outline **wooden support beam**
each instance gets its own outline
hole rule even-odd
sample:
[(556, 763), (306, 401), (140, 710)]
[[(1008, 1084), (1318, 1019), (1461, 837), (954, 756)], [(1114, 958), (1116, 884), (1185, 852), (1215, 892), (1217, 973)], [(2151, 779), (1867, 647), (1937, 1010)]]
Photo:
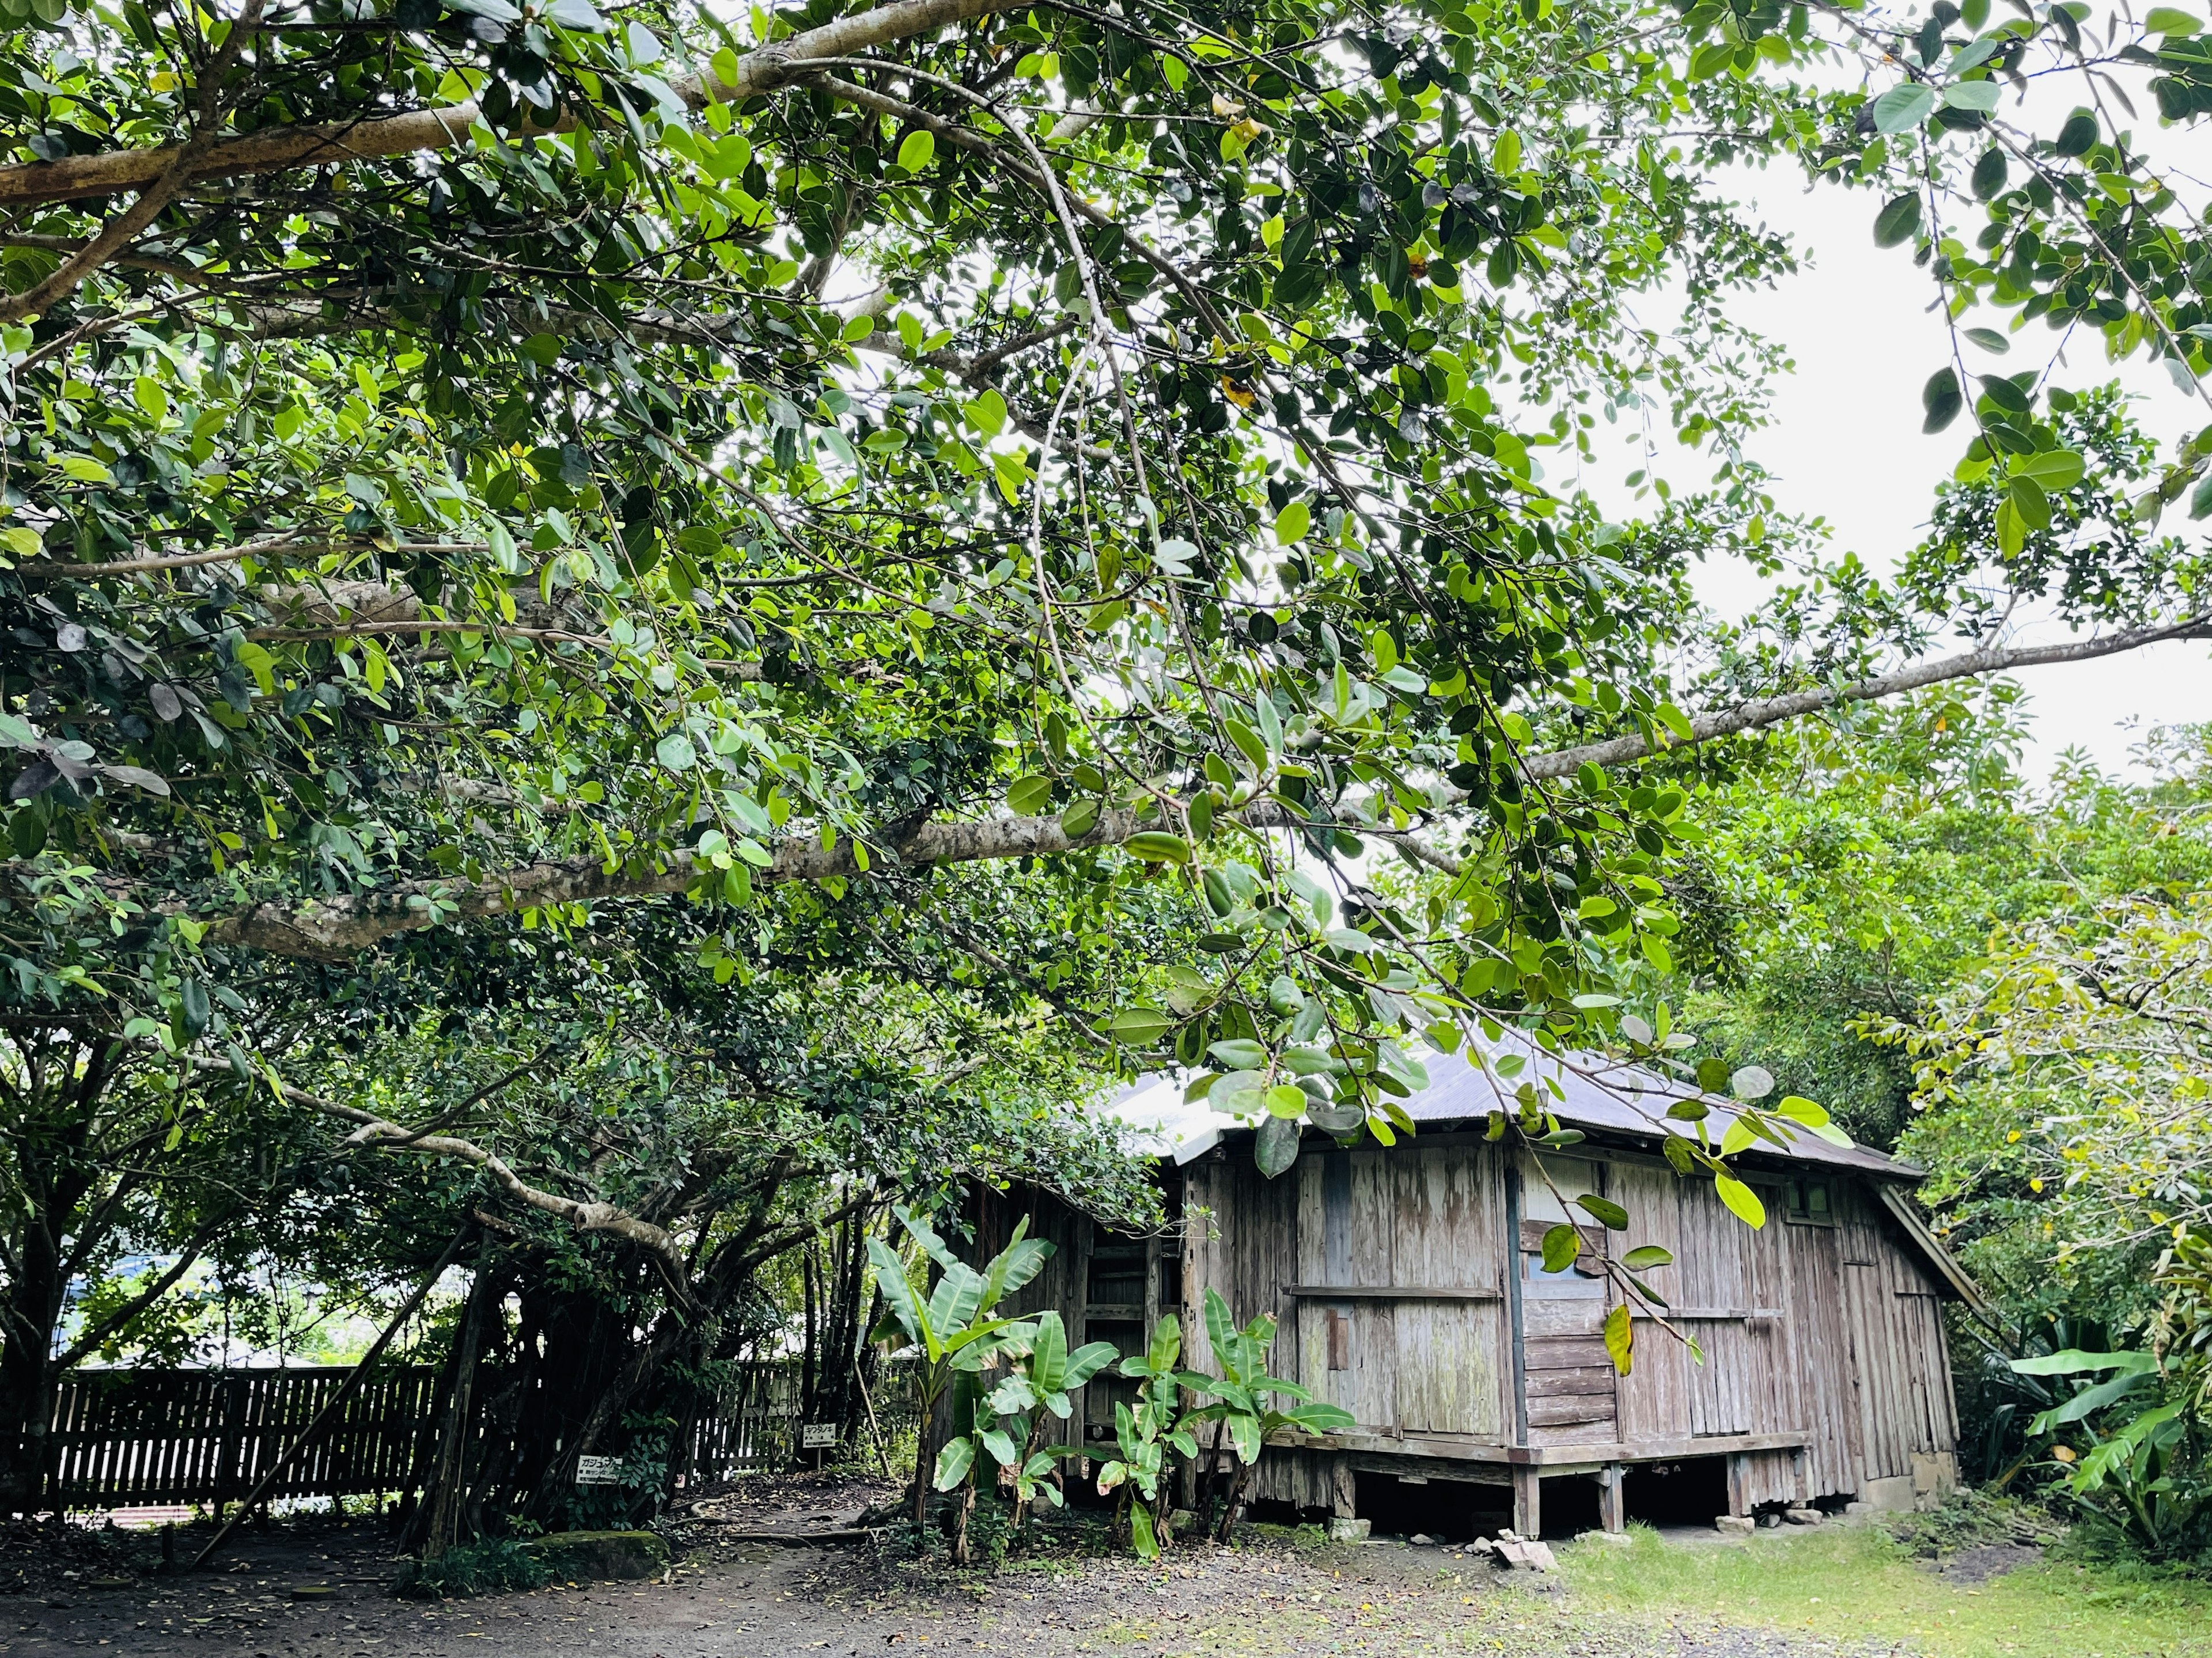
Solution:
[(1610, 1533), (1619, 1533), (1626, 1529), (1625, 1495), (1625, 1468), (1620, 1462), (1609, 1462), (1598, 1473), (1600, 1519), (1602, 1530)]
[(1333, 1517), (1349, 1519), (1357, 1516), (1357, 1485), (1353, 1459), (1348, 1455), (1339, 1455), (1330, 1460), (1331, 1490), (1331, 1513)]
[(1541, 1538), (1540, 1470), (1534, 1465), (1516, 1465), (1512, 1468), (1513, 1511), (1512, 1528), (1519, 1537), (1532, 1540)]

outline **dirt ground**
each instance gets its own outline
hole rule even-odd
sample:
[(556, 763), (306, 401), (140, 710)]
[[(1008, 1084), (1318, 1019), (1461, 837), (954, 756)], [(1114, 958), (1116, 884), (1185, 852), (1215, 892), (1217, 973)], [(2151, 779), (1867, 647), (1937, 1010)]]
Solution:
[(1709, 1623), (1668, 1622), (1631, 1627), (1580, 1608), (1559, 1578), (1505, 1577), (1482, 1558), (1386, 1540), (1359, 1546), (1323, 1547), (1278, 1535), (1227, 1547), (1188, 1543), (1154, 1564), (1070, 1550), (1068, 1559), (1025, 1559), (993, 1576), (957, 1576), (884, 1559), (866, 1542), (794, 1546), (728, 1540), (734, 1531), (793, 1532), (845, 1524), (887, 1492), (850, 1483), (800, 1479), (747, 1487), (742, 1498), (707, 1505), (720, 1518), (677, 1525), (678, 1562), (665, 1582), (556, 1584), (542, 1590), (425, 1605), (392, 1596), (391, 1546), (376, 1522), (306, 1519), (242, 1534), (210, 1570), (161, 1573), (157, 1539), (124, 1532), (12, 1533), (0, 1539), (0, 1655), (25, 1658), (112, 1647), (142, 1658), (507, 1658), (580, 1650), (620, 1658), (714, 1658), (1009, 1654), (1044, 1658), (1105, 1653), (1133, 1658), (1498, 1654), (1559, 1658), (1830, 1658), (1842, 1649)]

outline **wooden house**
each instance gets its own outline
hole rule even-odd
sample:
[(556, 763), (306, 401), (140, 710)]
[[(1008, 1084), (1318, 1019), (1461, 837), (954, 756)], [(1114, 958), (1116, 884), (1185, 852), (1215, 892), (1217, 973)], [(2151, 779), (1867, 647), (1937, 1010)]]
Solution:
[[(1217, 1127), (1186, 1141), (1160, 1167), (1172, 1227), (1160, 1238), (1115, 1236), (1059, 1201), (1033, 1193), (991, 1194), (976, 1211), (980, 1244), (995, 1249), (1020, 1213), (1060, 1248), (1015, 1304), (1024, 1310), (1060, 1309), (1073, 1341), (1105, 1339), (1133, 1352), (1162, 1312), (1180, 1315), (1188, 1361), (1211, 1363), (1200, 1308), (1206, 1289), (1219, 1290), (1240, 1322), (1267, 1311), (1279, 1321), (1271, 1370), (1349, 1410), (1357, 1426), (1339, 1435), (1281, 1441), (1261, 1459), (1254, 1500), (1335, 1516), (1416, 1503), (1440, 1530), (1486, 1512), (1538, 1535), (1547, 1500), (1561, 1526), (1753, 1513), (1805, 1505), (1911, 1508), (1955, 1485), (1957, 1423), (1941, 1302), (1976, 1295), (1908, 1200), (1920, 1171), (1876, 1152), (1800, 1135), (1789, 1151), (1746, 1151), (1735, 1161), (1768, 1216), (1755, 1230), (1723, 1206), (1709, 1178), (1679, 1178), (1660, 1153), (1659, 1105), (1638, 1106), (1635, 1073), (1563, 1074), (1557, 1116), (1587, 1139), (1561, 1151), (1512, 1151), (1485, 1135), (1496, 1086), (1462, 1058), (1437, 1054), (1427, 1062), (1432, 1085), (1405, 1103), (1419, 1132), (1387, 1150), (1367, 1139), (1352, 1151), (1311, 1130), (1291, 1170), (1270, 1181), (1254, 1165), (1251, 1129)], [(1644, 1274), (1698, 1349), (1638, 1316), (1630, 1374), (1618, 1375), (1601, 1335), (1614, 1296), (1593, 1260), (1650, 1242), (1666, 1247), (1674, 1263)], [(1587, 1259), (1558, 1274), (1545, 1271), (1539, 1243), (1549, 1226), (1579, 1223)], [(1079, 1418), (1091, 1441), (1111, 1439), (1114, 1397), (1131, 1385), (1109, 1377), (1091, 1385)], [(1613, 1234), (1565, 1206), (1583, 1193), (1605, 1196), (1630, 1212), (1628, 1230)]]

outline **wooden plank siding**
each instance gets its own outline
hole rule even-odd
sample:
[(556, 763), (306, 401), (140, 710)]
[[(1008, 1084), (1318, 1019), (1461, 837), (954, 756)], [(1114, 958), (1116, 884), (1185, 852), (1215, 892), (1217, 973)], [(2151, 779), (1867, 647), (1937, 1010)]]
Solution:
[[(1769, 1212), (1763, 1229), (1747, 1228), (1720, 1203), (1709, 1180), (1678, 1178), (1657, 1156), (1623, 1150), (1522, 1164), (1522, 1236), (1506, 1239), (1504, 1152), (1473, 1136), (1451, 1135), (1385, 1150), (1311, 1148), (1281, 1181), (1265, 1181), (1240, 1148), (1210, 1154), (1182, 1171), (1191, 1212), (1212, 1212), (1186, 1241), (1187, 1351), (1200, 1367), (1211, 1363), (1195, 1312), (1206, 1286), (1221, 1289), (1241, 1319), (1272, 1307), (1284, 1321), (1274, 1370), (1352, 1412), (1363, 1458), (1417, 1437), (1428, 1453), (1514, 1445), (1516, 1418), (1505, 1273), (1510, 1258), (1522, 1281), (1529, 1446), (1551, 1460), (1580, 1445), (1618, 1461), (1644, 1446), (1676, 1459), (1705, 1440), (1729, 1456), (1732, 1500), (1747, 1507), (1857, 1493), (1876, 1479), (1922, 1479), (1954, 1452), (1957, 1428), (1935, 1272), (1887, 1215), (1866, 1176), (1826, 1169), (1832, 1224), (1790, 1216), (1779, 1175), (1750, 1175)], [(1674, 1260), (1645, 1275), (1698, 1352), (1647, 1317), (1636, 1320), (1632, 1373), (1619, 1378), (1602, 1348), (1602, 1321), (1616, 1297), (1603, 1279), (1583, 1272), (1545, 1276), (1538, 1253), (1545, 1228), (1569, 1218), (1581, 1225), (1590, 1255), (1658, 1243)], [(1332, 1453), (1285, 1453), (1257, 1494), (1326, 1505)], [(1607, 1234), (1569, 1202), (1582, 1193), (1603, 1193), (1630, 1212), (1627, 1234)]]

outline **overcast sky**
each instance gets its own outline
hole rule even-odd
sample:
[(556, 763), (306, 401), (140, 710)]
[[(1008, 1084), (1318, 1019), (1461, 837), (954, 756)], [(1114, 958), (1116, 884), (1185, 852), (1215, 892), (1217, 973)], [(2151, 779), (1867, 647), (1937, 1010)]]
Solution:
[[(1790, 235), (1805, 259), (1802, 273), (1731, 304), (1731, 316), (1789, 348), (1797, 368), (1774, 387), (1773, 424), (1749, 448), (1777, 477), (1775, 497), (1790, 512), (1825, 516), (1835, 531), (1831, 550), (1854, 550), (1874, 571), (1885, 573), (1923, 537), (1936, 484), (1956, 465), (1969, 435), (1964, 419), (1940, 436), (1923, 435), (1920, 387), (1948, 355), (1942, 322), (1926, 309), (1934, 288), (1904, 248), (1877, 249), (1870, 228), (1879, 202), (1870, 192), (1826, 187), (1808, 196), (1794, 167), (1762, 173), (1739, 169), (1724, 183), (1771, 226)], [(2126, 767), (2130, 748), (2149, 725), (2212, 720), (2212, 646), (2175, 643), (2089, 663), (2033, 669), (2019, 676), (2030, 692), (2034, 742), (2027, 765), (2039, 777), (2064, 749), (2081, 747), (2111, 771)], [(2163, 370), (2136, 361), (2115, 372), (2094, 339), (2073, 349), (2059, 383), (2079, 387), (2117, 377), (2145, 399), (2146, 427), (2166, 441), (2197, 422)], [(1766, 586), (1740, 560), (1702, 566), (1699, 590), (1711, 604), (1732, 616), (1755, 610)], [(1977, 356), (1967, 367), (2015, 371), (2045, 361), (2058, 336), (2033, 324), (2003, 359)], [(1692, 487), (1711, 476), (1711, 462), (1675, 452), (1662, 470), (1679, 487)], [(2014, 643), (2056, 642), (2069, 636), (2062, 624), (2029, 623)], [(1986, 307), (1972, 323), (2005, 329), (2009, 316)], [(1607, 505), (1611, 481), (1585, 473), (1584, 483)], [(2177, 510), (2165, 526), (2201, 535)]]

